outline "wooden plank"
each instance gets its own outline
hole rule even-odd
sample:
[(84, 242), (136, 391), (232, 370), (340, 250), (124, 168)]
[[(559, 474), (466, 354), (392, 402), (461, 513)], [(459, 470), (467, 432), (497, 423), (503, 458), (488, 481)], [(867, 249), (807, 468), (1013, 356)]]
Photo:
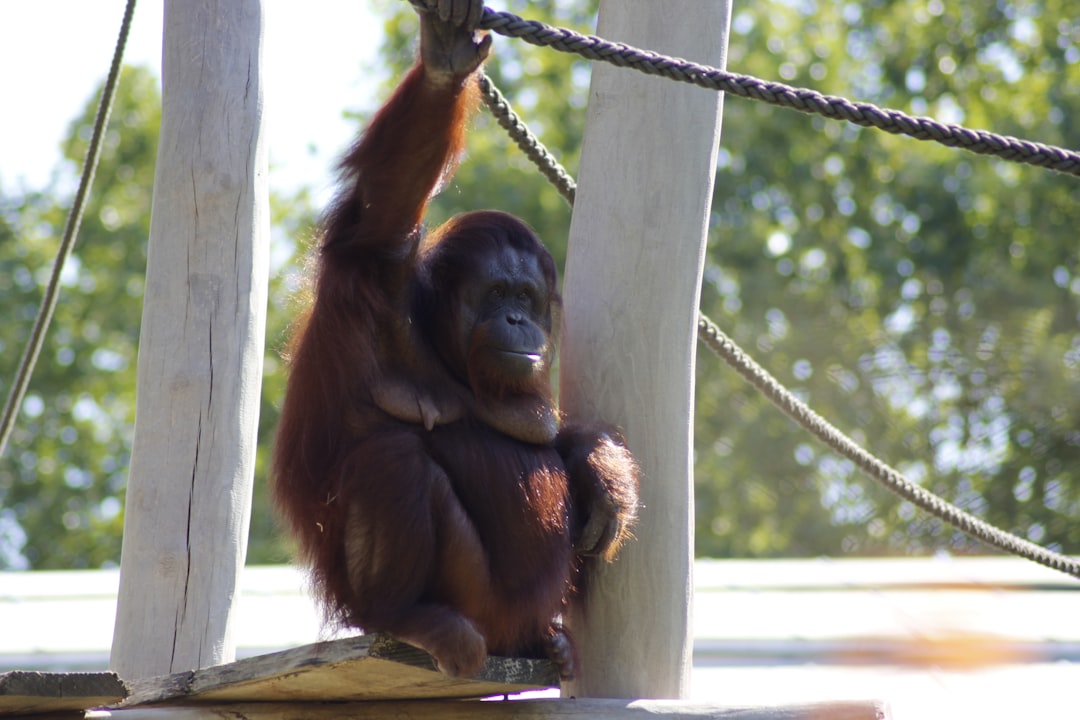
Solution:
[(543, 660), (489, 658), (479, 675), (471, 680), (450, 678), (437, 671), (433, 660), (427, 653), (384, 636), (374, 635), (318, 643), (210, 668), (133, 682), (124, 707), (182, 703), (310, 701), (325, 702), (443, 698), (471, 698), (514, 693), (550, 687), (558, 683), (557, 674), (550, 662)]
[(400, 720), (438, 718), (442, 720), (585, 720), (593, 718), (613, 720), (780, 720), (887, 720), (890, 716), (886, 706), (876, 702), (843, 702), (767, 707), (735, 707), (657, 700), (562, 699), (558, 700), (514, 700), (506, 702), (433, 701), (425, 702), (381, 702), (350, 704), (241, 704), (216, 707), (209, 706), (176, 708), (139, 708), (95, 714), (95, 720), (204, 720), (223, 717), (268, 720), (336, 720), (343, 717), (352, 720), (379, 720), (390, 717)]
[(70, 711), (80, 711), (116, 703), (124, 699), (128, 691), (115, 673), (51, 673), (15, 671), (0, 674), (0, 716), (13, 716)]

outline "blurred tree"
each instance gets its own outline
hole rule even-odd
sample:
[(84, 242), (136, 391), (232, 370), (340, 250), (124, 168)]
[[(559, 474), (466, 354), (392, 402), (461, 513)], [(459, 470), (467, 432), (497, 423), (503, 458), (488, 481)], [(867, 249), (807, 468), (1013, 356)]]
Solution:
[(271, 501), (268, 482), (272, 448), (287, 377), (287, 369), (283, 354), (290, 324), (303, 298), (305, 259), (318, 217), (308, 189), (302, 189), (291, 195), (284, 195), (271, 189), (271, 258), (264, 366), (256, 463), (256, 470), (247, 560), (248, 564), (282, 563), (290, 561), (293, 557), (290, 541), (280, 529)]
[[(93, 191), (75, 250), (64, 269), (62, 289), (55, 315), (7, 450), (0, 463), (0, 529), (0, 567), (69, 568), (95, 567), (118, 561), (122, 523), (122, 503), (134, 416), (134, 381), (157, 133), (160, 120), (157, 80), (145, 69), (126, 69), (119, 87)], [(5, 203), (5, 231), (0, 246), (0, 304), (11, 309), (0, 328), (0, 382), (5, 396), (26, 342), (62, 235), (68, 203), (48, 197), (57, 189), (53, 188)], [(63, 146), (64, 157), (77, 173), (86, 152), (97, 102), (97, 95), (74, 122)]]
[[(134, 419), (136, 366), (160, 110), (158, 80), (149, 70), (129, 67), (123, 71), (96, 178), (74, 253), (65, 268), (58, 306), (7, 451), (0, 459), (0, 569), (32, 567), (36, 569), (96, 567), (118, 563), (123, 523), (123, 504)], [(69, 201), (56, 199), (56, 183), (44, 192), (0, 200), (0, 306), (10, 309), (0, 326), (0, 391), (6, 395), (31, 328), (62, 232)], [(250, 557), (253, 562), (286, 561), (288, 554), (275, 530), (266, 492), (265, 469), (285, 373), (277, 352), (292, 310), (287, 300), (289, 275), (274, 273), (267, 329), (268, 340)], [(305, 192), (293, 197), (272, 197), (274, 257), (276, 267), (293, 262), (295, 239), (309, 235), (313, 216)], [(70, 178), (82, 165), (96, 110), (97, 92), (73, 124), (63, 147)]]
[[(1080, 248), (1074, 228), (1080, 219), (1080, 188), (1075, 179), (729, 98), (726, 107), (703, 309), (822, 413), (928, 488), (994, 523), (1060, 550), (1080, 552), (1080, 331)], [(956, 122), (1069, 147), (1080, 147), (1080, 127), (1064, 122), (1080, 110), (1080, 25), (1060, 0), (1007, 3), (877, 2), (868, 3), (788, 1), (737, 8), (729, 63), (733, 69)], [(852, 465), (827, 453), (705, 355), (698, 376), (698, 552), (706, 555), (751, 556), (975, 551), (972, 542), (855, 475)]]

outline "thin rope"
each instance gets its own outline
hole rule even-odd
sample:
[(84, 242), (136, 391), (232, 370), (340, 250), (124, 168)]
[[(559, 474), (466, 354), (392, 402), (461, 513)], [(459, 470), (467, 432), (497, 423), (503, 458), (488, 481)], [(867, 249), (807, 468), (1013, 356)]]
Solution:
[[(1080, 579), (1080, 562), (1049, 550), (993, 526), (914, 484), (903, 475), (871, 454), (799, 400), (725, 334), (707, 316), (699, 313), (698, 334), (701, 341), (778, 407), (832, 450), (854, 462), (859, 469), (901, 497), (983, 543), (1076, 577)], [(514, 112), (500, 92), (485, 76), (480, 84), (491, 111), (505, 114), (512, 119), (500, 125), (507, 129), (518, 146), (524, 148), (544, 147)], [(576, 186), (573, 179), (550, 153), (545, 151), (529, 155), (549, 180), (553, 177), (560, 178), (560, 183), (554, 183), (569, 204), (573, 205)]]
[[(1080, 153), (1063, 148), (912, 116), (897, 110), (880, 108), (872, 104), (851, 101), (841, 97), (825, 95), (816, 91), (758, 79), (586, 35), (485, 8), (479, 27), (505, 36), (519, 38), (529, 43), (636, 70), (762, 102), (828, 118), (945, 145), (1080, 177)], [(421, 8), (426, 0), (413, 0)]]
[(89, 192), (100, 157), (103, 138), (115, 97), (122, 60), (131, 25), (136, 0), (128, 0), (108, 76), (97, 111), (93, 132), (85, 160), (79, 186), (67, 219), (65, 230), (42, 302), (4, 408), (0, 426), (0, 456), (4, 452), (44, 341), (45, 335), (56, 307), (62, 270), (75, 244)]
[(518, 146), (568, 202), (572, 206), (574, 202), (577, 183), (516, 114), (500, 91), (486, 75), (481, 73), (479, 79), (479, 86), (487, 108), (497, 121), (509, 134)]

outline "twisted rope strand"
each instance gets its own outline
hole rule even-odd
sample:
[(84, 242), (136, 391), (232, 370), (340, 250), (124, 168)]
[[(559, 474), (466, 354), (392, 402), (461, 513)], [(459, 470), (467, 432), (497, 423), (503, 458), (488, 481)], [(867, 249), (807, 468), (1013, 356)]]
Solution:
[(1036, 166), (1080, 177), (1080, 153), (1058, 147), (950, 124), (941, 123), (929, 118), (916, 118), (897, 110), (880, 108), (874, 105), (738, 74), (578, 33), (485, 8), (479, 26), (505, 36), (519, 38), (529, 43), (636, 70), (770, 104), (889, 132), (1014, 162)]
[(485, 74), (480, 73), (479, 84), (483, 99), (489, 111), (507, 132), (517, 145), (567, 201), (572, 206), (574, 202), (576, 190), (576, 182), (517, 115), (499, 90)]
[[(698, 337), (704, 344), (779, 408), (832, 450), (854, 462), (858, 468), (893, 492), (925, 511), (984, 543), (1080, 579), (1080, 562), (1049, 550), (993, 526), (981, 520), (914, 484), (900, 473), (868, 452), (799, 400), (725, 334), (705, 314), (699, 314)], [(503, 113), (508, 119), (498, 121), (572, 206), (576, 187), (573, 179), (519, 118), (489, 78), (483, 77), (480, 84), (489, 110), (498, 117)]]

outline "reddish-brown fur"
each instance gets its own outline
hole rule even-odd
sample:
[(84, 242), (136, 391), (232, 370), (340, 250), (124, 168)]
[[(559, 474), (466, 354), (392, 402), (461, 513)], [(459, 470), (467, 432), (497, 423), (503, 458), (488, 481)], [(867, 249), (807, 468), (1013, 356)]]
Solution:
[[(433, 82), (422, 61), (410, 72), (343, 162), (343, 187), (323, 226), (312, 308), (297, 320), (289, 352), (291, 371), (274, 453), (274, 494), (330, 618), (346, 625), (393, 634), (431, 651), (444, 671), (454, 675), (475, 673), (486, 654), (552, 653), (566, 675), (572, 673), (572, 650), (557, 621), (574, 587), (581, 553), (611, 557), (627, 535), (636, 507), (636, 469), (620, 438), (607, 427), (557, 427), (548, 374), (559, 310), (554, 263), (529, 229), (511, 216), (490, 211), (458, 216), (422, 240), (420, 225), (430, 193), (451, 171), (462, 149), (465, 125), (477, 94), (472, 74), (449, 84)], [(479, 272), (501, 277), (508, 266), (537, 287), (528, 315), (541, 334), (542, 373), (508, 372), (480, 310), (484, 301), (473, 297)]]

